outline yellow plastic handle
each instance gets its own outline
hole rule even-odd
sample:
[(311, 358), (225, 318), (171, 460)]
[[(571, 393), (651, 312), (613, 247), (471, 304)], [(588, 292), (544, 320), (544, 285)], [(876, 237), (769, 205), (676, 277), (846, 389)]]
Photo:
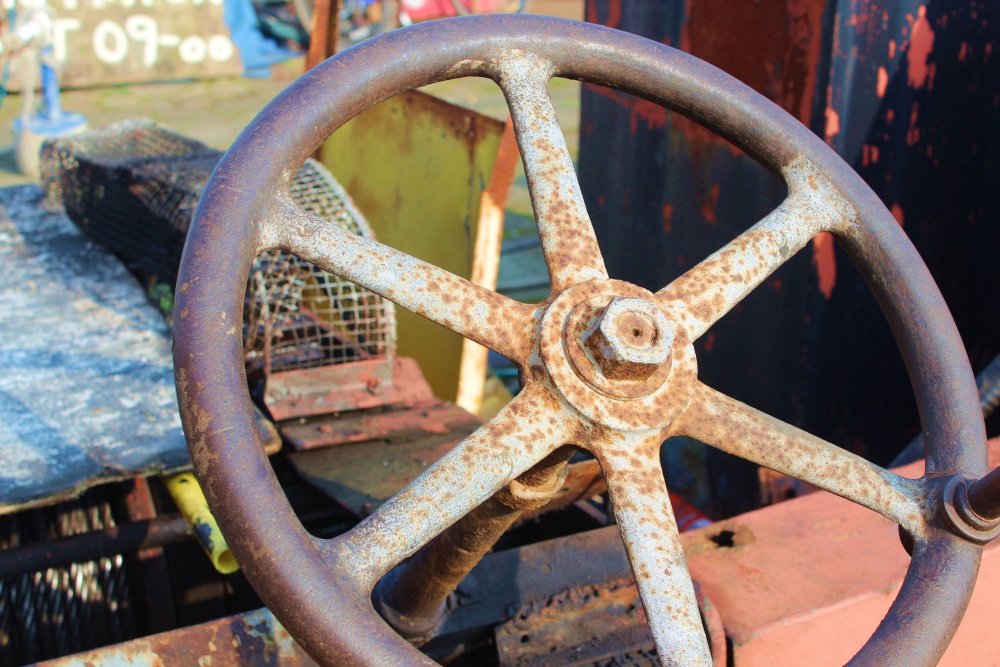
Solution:
[(229, 548), (209, 508), (205, 497), (197, 480), (192, 473), (186, 472), (165, 477), (167, 488), (179, 510), (189, 523), (195, 536), (209, 557), (216, 570), (223, 574), (231, 574), (239, 570), (239, 565)]

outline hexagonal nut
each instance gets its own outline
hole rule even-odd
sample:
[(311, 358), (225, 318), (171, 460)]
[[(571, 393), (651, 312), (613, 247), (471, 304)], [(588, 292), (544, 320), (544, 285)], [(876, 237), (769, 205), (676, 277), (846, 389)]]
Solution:
[(653, 375), (660, 366), (669, 360), (674, 336), (673, 327), (659, 308), (646, 298), (614, 298), (584, 337), (584, 345), (607, 379), (641, 381)]

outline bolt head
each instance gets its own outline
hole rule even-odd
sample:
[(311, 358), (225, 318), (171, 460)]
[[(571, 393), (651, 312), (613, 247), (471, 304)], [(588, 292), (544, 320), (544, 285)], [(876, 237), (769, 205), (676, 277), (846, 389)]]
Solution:
[(660, 366), (668, 361), (674, 337), (673, 327), (659, 308), (646, 298), (614, 298), (604, 310), (594, 325), (585, 333), (583, 342), (585, 347), (606, 378), (613, 380), (643, 381), (652, 376)]

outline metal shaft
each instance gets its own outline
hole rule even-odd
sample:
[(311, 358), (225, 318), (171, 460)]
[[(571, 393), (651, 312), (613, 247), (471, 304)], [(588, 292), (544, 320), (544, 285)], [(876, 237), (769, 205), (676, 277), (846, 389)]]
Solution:
[(982, 518), (990, 521), (1000, 519), (1000, 467), (968, 486), (968, 501), (971, 509)]
[(429, 639), (440, 622), (445, 601), (463, 579), (492, 548), (505, 531), (527, 510), (539, 508), (547, 503), (562, 487), (568, 462), (575, 451), (570, 447), (561, 447), (429, 543), (410, 560), (378, 604), (379, 611), (395, 630), (418, 646)]
[(137, 549), (164, 545), (181, 541), (190, 538), (192, 533), (187, 521), (182, 517), (174, 515), (155, 519), (134, 522), (46, 542), (0, 551), (0, 580), (24, 574), (93, 560), (119, 553), (129, 552)]

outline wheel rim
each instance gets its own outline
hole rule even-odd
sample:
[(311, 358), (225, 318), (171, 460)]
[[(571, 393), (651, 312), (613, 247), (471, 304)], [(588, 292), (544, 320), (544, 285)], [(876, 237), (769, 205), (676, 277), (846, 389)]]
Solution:
[[(242, 367), (241, 332), (243, 295), (250, 263), (260, 249), (279, 246), (296, 233), (297, 249), (319, 261), (334, 261), (310, 241), (325, 232), (286, 206), (282, 196), (294, 171), (334, 130), (371, 105), (407, 89), (465, 75), (494, 76), (522, 112), (518, 141), (536, 179), (531, 188), (536, 211), (551, 229), (542, 239), (550, 270), (560, 261), (560, 273), (552, 278), (554, 296), (583, 283), (608, 279), (602, 263), (579, 259), (601, 255), (592, 238), (562, 234), (561, 214), (578, 221), (587, 216), (576, 189), (563, 198), (560, 178), (567, 177), (565, 161), (543, 169), (545, 154), (531, 155), (550, 138), (551, 125), (532, 128), (532, 112), (547, 114), (546, 100), (533, 99), (550, 75), (582, 79), (639, 95), (687, 115), (727, 138), (789, 183), (812, 176), (823, 179), (822, 191), (858, 223), (832, 228), (872, 288), (891, 325), (911, 375), (928, 445), (928, 477), (905, 490), (929, 507), (918, 519), (892, 515), (917, 531), (913, 563), (889, 614), (853, 662), (857, 664), (934, 664), (955, 631), (971, 592), (982, 549), (951, 535), (937, 518), (935, 503), (947, 475), (959, 472), (980, 476), (986, 472), (985, 436), (972, 374), (947, 307), (908, 239), (873, 193), (828, 147), (776, 106), (709, 65), (645, 39), (591, 25), (525, 16), (480, 16), (419, 25), (353, 47), (308, 73), (272, 102), (244, 132), (221, 161), (199, 205), (181, 265), (175, 327), (175, 364), (181, 411), (196, 471), (233, 551), (263, 599), (314, 658), (327, 664), (409, 664), (427, 660), (388, 630), (371, 608), (367, 595), (384, 564), (363, 573), (340, 546), (310, 538), (296, 520), (275, 479), (257, 437)], [(542, 391), (529, 393), (510, 413), (527, 406), (574, 416), (581, 407), (567, 400), (554, 407), (550, 397), (567, 397), (550, 360), (532, 361), (533, 345), (543, 337), (525, 329), (543, 316), (532, 307), (514, 307), (482, 289), (464, 312), (504, 321), (502, 335), (492, 335), (482, 326), (450, 320), (462, 307), (446, 303), (447, 289), (430, 290), (433, 274), (417, 261), (398, 270), (425, 288), (421, 300), (408, 299), (399, 284), (374, 285), (375, 291), (520, 361)], [(682, 426), (714, 439), (712, 409), (731, 405), (696, 383), (692, 391), (708, 412), (689, 409), (660, 432), (640, 423), (631, 451), (622, 450), (621, 424), (583, 434), (577, 427), (556, 434), (567, 442), (588, 439), (612, 484), (628, 464), (615, 459), (642, 451), (646, 465), (659, 470), (649, 456), (652, 441)], [(698, 317), (669, 306), (691, 291), (667, 287), (658, 294), (665, 312), (699, 331)], [(684, 646), (654, 629), (660, 653), (670, 665), (683, 662)], [(354, 259), (390, 257), (377, 248), (356, 246)], [(644, 543), (647, 535), (622, 523), (625, 542)], [(753, 411), (743, 412), (745, 419), (774, 427)], [(949, 598), (931, 600), (930, 589), (950, 591)], [(268, 220), (275, 215), (287, 221), (279, 232)], [(864, 474), (890, 479), (851, 460)], [(336, 272), (350, 274), (351, 262), (343, 261)], [(616, 500), (623, 505), (638, 498), (625, 493)], [(511, 414), (510, 429), (518, 429), (520, 414)], [(613, 432), (618, 444), (600, 444)], [(232, 274), (217, 282), (221, 266)], [(375, 638), (356, 647), (358, 637)], [(483, 435), (502, 440), (503, 432)]]

